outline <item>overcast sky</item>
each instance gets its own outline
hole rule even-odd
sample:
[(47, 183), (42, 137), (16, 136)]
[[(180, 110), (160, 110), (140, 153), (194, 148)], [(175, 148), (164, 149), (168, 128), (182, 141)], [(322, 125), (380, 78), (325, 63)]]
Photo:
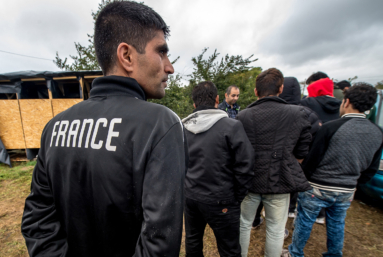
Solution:
[[(301, 81), (314, 72), (321, 71), (325, 72), (332, 78), (340, 80), (358, 76), (358, 81), (365, 81), (374, 84), (383, 79), (383, 1), (379, 0), (358, 1), (352, 0), (339, 0), (335, 1), (325, 0), (296, 1), (292, 0), (241, 0), (196, 0), (192, 1), (176, 0), (145, 0), (144, 2), (160, 14), (171, 28), (171, 36), (169, 42), (171, 58), (181, 56), (180, 60), (175, 65), (175, 71), (185, 76), (193, 71), (191, 57), (199, 55), (204, 47), (209, 47), (208, 55), (216, 49), (222, 54), (239, 55), (247, 57), (252, 54), (259, 60), (252, 64), (266, 69), (274, 66), (281, 70), (285, 76), (295, 76)], [(101, 0), (13, 0), (0, 2), (0, 51), (3, 51), (53, 60), (57, 50), (62, 57), (76, 54), (74, 41), (87, 45), (87, 33), (93, 34), (93, 23), (91, 11), (96, 11)], [(52, 61), (29, 58), (0, 52), (0, 73), (28, 70), (58, 70)]]

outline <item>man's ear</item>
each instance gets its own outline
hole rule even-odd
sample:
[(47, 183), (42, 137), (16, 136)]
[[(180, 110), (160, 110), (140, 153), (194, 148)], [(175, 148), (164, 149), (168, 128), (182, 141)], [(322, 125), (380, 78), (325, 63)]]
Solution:
[(348, 99), (343, 99), (344, 108), (348, 108), (350, 105), (350, 100)]
[(279, 89), (277, 96), (279, 96), (283, 91), (284, 87), (283, 83)]
[(218, 94), (215, 100), (215, 108), (217, 108), (219, 104), (219, 96)]
[(228, 96), (226, 92), (225, 94), (225, 98), (229, 97)]
[(254, 93), (256, 97), (259, 97), (258, 92), (255, 87), (254, 89)]
[(133, 72), (133, 67), (135, 63), (135, 58), (134, 58), (137, 54), (136, 50), (133, 46), (126, 43), (120, 43), (117, 49), (117, 64), (119, 71), (120, 69), (119, 73), (125, 73), (129, 74)]
[(194, 104), (193, 102), (193, 107), (196, 108), (195, 102)]

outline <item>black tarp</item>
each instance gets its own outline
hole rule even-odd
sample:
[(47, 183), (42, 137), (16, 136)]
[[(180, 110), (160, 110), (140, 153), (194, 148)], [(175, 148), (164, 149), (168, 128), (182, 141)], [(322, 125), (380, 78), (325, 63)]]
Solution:
[(27, 71), (21, 71), (8, 73), (0, 74), (0, 80), (17, 80), (31, 78), (45, 78), (47, 79), (55, 77), (63, 77), (74, 76), (79, 77), (88, 76), (103, 75), (101, 71), (35, 71), (29, 70)]
[(13, 82), (1, 83), (0, 86), (0, 94), (5, 94), (20, 93), (21, 91), (21, 81), (16, 81), (18, 82)]
[(1, 140), (0, 138), (0, 162), (4, 163), (10, 166), (11, 166), (10, 158), (4, 145)]

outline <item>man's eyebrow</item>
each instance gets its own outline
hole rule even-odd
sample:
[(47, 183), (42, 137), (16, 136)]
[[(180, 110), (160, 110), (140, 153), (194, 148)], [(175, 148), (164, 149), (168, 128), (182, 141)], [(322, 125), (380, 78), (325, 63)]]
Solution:
[(169, 51), (169, 49), (167, 43), (164, 43), (164, 44), (157, 46), (156, 49), (158, 51), (164, 51), (166, 53), (170, 52)]

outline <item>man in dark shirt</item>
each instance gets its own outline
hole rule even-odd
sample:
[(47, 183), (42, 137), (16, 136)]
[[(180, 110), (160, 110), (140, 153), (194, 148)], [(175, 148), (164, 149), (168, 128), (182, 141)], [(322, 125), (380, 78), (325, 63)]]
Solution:
[(41, 145), (31, 184), (31, 193), (26, 200), (21, 228), (30, 256), (47, 256), (51, 257), (66, 256), (77, 257), (133, 256), (137, 257), (162, 256), (179, 257), (182, 232), (184, 196), (183, 191), (186, 162), (185, 143), (181, 121), (169, 108), (145, 101), (149, 98), (161, 99), (165, 94), (166, 80), (174, 71), (167, 55), (168, 49), (166, 40), (169, 30), (162, 18), (148, 6), (131, 1), (114, 1), (106, 6), (99, 14), (95, 24), (94, 42), (97, 59), (105, 76), (94, 80), (89, 99), (80, 103), (57, 115), (47, 124), (42, 134)]
[(192, 93), (195, 109), (192, 114), (183, 120), (187, 139), (190, 158), (185, 183), (185, 201), (186, 257), (203, 256), (203, 235), (207, 223), (213, 229), (217, 242), (217, 246), (221, 256), (241, 257), (241, 248), (239, 242), (239, 230), (240, 204), (245, 196), (253, 178), (253, 169), (254, 153), (251, 144), (244, 130), (242, 123), (236, 120), (228, 118), (227, 113), (216, 108), (219, 102), (216, 87), (212, 82), (206, 81), (200, 83), (194, 88)]
[(372, 178), (379, 168), (380, 159), (382, 154), (383, 140), (383, 134), (380, 128), (366, 119), (365, 111), (370, 109), (375, 103), (377, 96), (377, 90), (371, 85), (364, 83), (357, 83), (346, 91), (340, 109), (341, 118), (324, 124), (316, 136), (311, 149), (302, 166), (312, 188), (299, 194), (298, 210), (292, 242), (288, 250), (284, 250), (282, 257), (304, 257), (303, 250), (311, 232), (312, 227), (321, 208), (326, 208), (327, 252), (322, 256), (342, 256), (345, 220), (348, 208), (350, 207), (357, 184), (365, 184)]
[(222, 103), (218, 104), (218, 109), (220, 109), (228, 113), (229, 117), (235, 119), (239, 112), (240, 108), (240, 107), (237, 103), (239, 97), (240, 91), (238, 87), (234, 85), (228, 87), (225, 93), (225, 98)]

